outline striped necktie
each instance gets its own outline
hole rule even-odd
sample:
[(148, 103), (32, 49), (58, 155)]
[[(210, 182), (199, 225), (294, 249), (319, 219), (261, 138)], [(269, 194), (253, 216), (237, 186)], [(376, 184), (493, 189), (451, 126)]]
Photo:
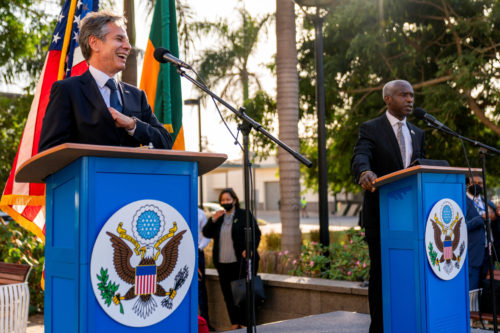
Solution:
[(403, 134), (402, 128), (404, 124), (403, 122), (398, 122), (397, 140), (398, 142), (402, 158), (404, 168), (406, 168), (406, 151), (405, 140)]

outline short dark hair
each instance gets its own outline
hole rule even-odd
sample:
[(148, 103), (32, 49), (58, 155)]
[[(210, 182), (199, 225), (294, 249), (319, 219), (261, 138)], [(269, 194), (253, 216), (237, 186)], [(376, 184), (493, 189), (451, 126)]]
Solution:
[(219, 204), (221, 201), (222, 195), (226, 193), (230, 195), (233, 199), (234, 203), (234, 205), (236, 208), (240, 208), (240, 205), (238, 197), (232, 188), (226, 188), (222, 190), (219, 195), (218, 200)]
[(87, 61), (91, 58), (91, 48), (89, 44), (89, 39), (92, 35), (102, 40), (104, 40), (107, 33), (109, 32), (107, 26), (108, 23), (116, 23), (126, 30), (125, 24), (127, 19), (123, 16), (107, 10), (88, 13), (80, 22), (79, 29), (80, 27), (80, 33), (78, 39), (82, 54)]

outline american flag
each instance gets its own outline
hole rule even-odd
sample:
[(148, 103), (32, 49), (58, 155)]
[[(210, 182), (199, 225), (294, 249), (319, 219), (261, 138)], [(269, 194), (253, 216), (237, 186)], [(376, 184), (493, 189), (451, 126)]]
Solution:
[(136, 267), (135, 293), (137, 295), (154, 294), (156, 291), (156, 265), (147, 265), (142, 266), (140, 265)]
[(66, 77), (82, 74), (89, 67), (84, 60), (77, 41), (79, 32), (78, 23), (88, 12), (98, 10), (98, 0), (67, 0), (64, 4), (57, 20), (57, 24), (51, 40), (48, 54), (40, 77), (35, 92), (31, 107), (15, 159), (0, 202), (0, 209), (7, 213), (19, 224), (36, 235), (43, 241), (45, 240), (45, 185), (36, 183), (18, 183), (14, 181), (15, 173), (22, 164), (38, 153), (38, 145), (42, 122), (49, 99), (50, 91), (53, 83)]
[(452, 241), (450, 240), (446, 241), (444, 241), (444, 259), (446, 260), (450, 260), (452, 257)]

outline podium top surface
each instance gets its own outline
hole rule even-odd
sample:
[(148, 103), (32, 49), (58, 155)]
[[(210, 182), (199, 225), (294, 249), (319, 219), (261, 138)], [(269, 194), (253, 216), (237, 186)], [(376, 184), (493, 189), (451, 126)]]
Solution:
[(378, 187), (398, 180), (418, 173), (433, 173), (456, 174), (468, 174), (470, 170), (474, 176), (481, 173), (481, 168), (472, 168), (472, 169), (460, 167), (450, 167), (436, 166), (422, 165), (418, 165), (412, 167), (400, 170), (383, 176), (376, 179), (374, 186), (378, 188)]
[(23, 164), (16, 172), (15, 179), (18, 182), (24, 182), (43, 183), (48, 176), (57, 172), (79, 158), (85, 156), (156, 160), (179, 161), (198, 162), (198, 175), (202, 175), (220, 166), (227, 158), (227, 154), (205, 153), (174, 150), (153, 149), (112, 146), (107, 146), (83, 144), (65, 143), (49, 149), (41, 153), (34, 156)]

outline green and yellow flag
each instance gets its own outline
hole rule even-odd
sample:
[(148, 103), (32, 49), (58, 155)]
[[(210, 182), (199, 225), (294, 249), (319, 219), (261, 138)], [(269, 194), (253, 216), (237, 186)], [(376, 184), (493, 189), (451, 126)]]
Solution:
[(177, 26), (175, 6), (175, 0), (157, 0), (155, 6), (153, 18), (148, 43), (145, 54), (140, 84), (140, 88), (146, 92), (148, 100), (156, 116), (159, 120), (171, 134), (174, 141), (173, 149), (180, 150), (185, 150), (183, 127), (182, 126), (182, 101), (180, 77), (173, 66), (168, 63), (161, 64), (154, 59), (154, 52), (156, 48), (162, 47), (170, 51), (173, 55), (178, 56), (178, 49)]

